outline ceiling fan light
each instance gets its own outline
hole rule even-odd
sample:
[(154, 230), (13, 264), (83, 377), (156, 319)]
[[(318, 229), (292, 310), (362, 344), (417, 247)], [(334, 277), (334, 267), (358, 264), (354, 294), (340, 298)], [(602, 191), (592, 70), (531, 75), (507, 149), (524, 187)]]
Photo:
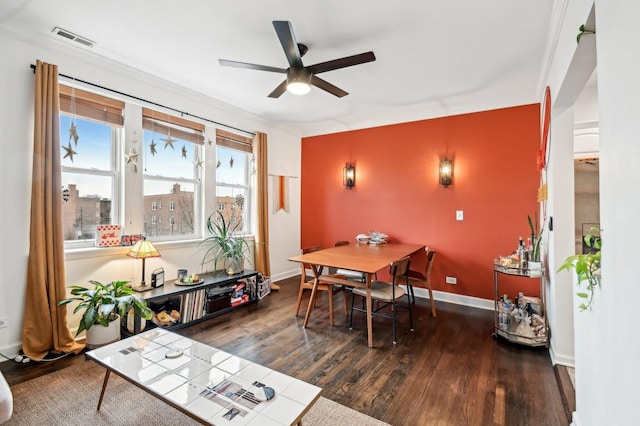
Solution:
[(287, 70), (287, 91), (295, 95), (303, 95), (309, 93), (311, 89), (311, 75), (306, 69), (302, 68), (296, 68), (292, 67)]
[(292, 81), (287, 84), (287, 91), (295, 95), (303, 95), (309, 93), (311, 89), (310, 85), (308, 83), (301, 81)]

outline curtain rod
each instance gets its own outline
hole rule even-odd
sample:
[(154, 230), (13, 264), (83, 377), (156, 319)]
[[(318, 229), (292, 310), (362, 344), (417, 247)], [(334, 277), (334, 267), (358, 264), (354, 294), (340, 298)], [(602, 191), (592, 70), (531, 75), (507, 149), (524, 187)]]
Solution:
[[(59, 76), (104, 90), (124, 96), (156, 106), (170, 110), (177, 113), (195, 118), (214, 124), (255, 136), (255, 133), (209, 119), (195, 115), (170, 107), (151, 101), (132, 95), (113, 89), (108, 88), (97, 84), (59, 73)], [(31, 64), (30, 67), (35, 74), (36, 66), (37, 65)]]

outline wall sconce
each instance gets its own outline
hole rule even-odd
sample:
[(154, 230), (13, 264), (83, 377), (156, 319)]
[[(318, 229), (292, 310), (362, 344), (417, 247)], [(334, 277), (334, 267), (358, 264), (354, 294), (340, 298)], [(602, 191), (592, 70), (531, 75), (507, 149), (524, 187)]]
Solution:
[(445, 187), (445, 188), (452, 184), (452, 161), (446, 158), (445, 158), (440, 161), (439, 170), (439, 183)]
[(355, 168), (352, 164), (348, 163), (347, 163), (343, 169), (343, 185), (348, 189), (352, 189), (355, 185)]

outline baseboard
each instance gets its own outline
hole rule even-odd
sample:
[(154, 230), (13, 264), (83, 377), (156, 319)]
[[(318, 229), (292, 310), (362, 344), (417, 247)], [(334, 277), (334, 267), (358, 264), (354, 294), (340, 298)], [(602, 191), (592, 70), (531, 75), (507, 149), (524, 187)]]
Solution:
[(276, 283), (278, 281), (293, 277), (297, 275), (300, 275), (300, 270), (301, 269), (297, 268), (292, 270), (287, 271), (277, 274), (271, 276), (272, 283)]
[(17, 342), (9, 345), (5, 345), (0, 347), (0, 351), (4, 356), (0, 356), (0, 362), (3, 362), (8, 360), (4, 357), (5, 356), (11, 358), (11, 360), (13, 360), (17, 354), (18, 356), (20, 349), (21, 351), (21, 342)]
[(575, 367), (575, 359), (573, 356), (569, 356), (556, 353), (554, 350), (553, 345), (550, 345), (549, 351), (550, 357), (553, 365), (560, 365), (568, 367)]

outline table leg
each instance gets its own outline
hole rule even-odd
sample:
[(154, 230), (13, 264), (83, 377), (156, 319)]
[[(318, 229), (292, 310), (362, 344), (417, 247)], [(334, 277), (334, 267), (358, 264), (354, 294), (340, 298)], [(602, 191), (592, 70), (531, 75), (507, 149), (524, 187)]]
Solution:
[(318, 285), (319, 281), (320, 271), (318, 271), (315, 265), (311, 267), (314, 274), (314, 282), (312, 290), (310, 297), (308, 306), (303, 325), (304, 328), (306, 328), (309, 320), (311, 311), (314, 304)]
[(371, 287), (371, 274), (366, 274), (366, 282), (367, 294), (366, 299), (367, 321), (368, 347), (373, 347), (372, 321), (372, 310)]
[(103, 398), (106, 388), (110, 375), (110, 370), (108, 369), (107, 368), (106, 372), (102, 388), (99, 400), (97, 407), (97, 411), (101, 410), (100, 409)]

